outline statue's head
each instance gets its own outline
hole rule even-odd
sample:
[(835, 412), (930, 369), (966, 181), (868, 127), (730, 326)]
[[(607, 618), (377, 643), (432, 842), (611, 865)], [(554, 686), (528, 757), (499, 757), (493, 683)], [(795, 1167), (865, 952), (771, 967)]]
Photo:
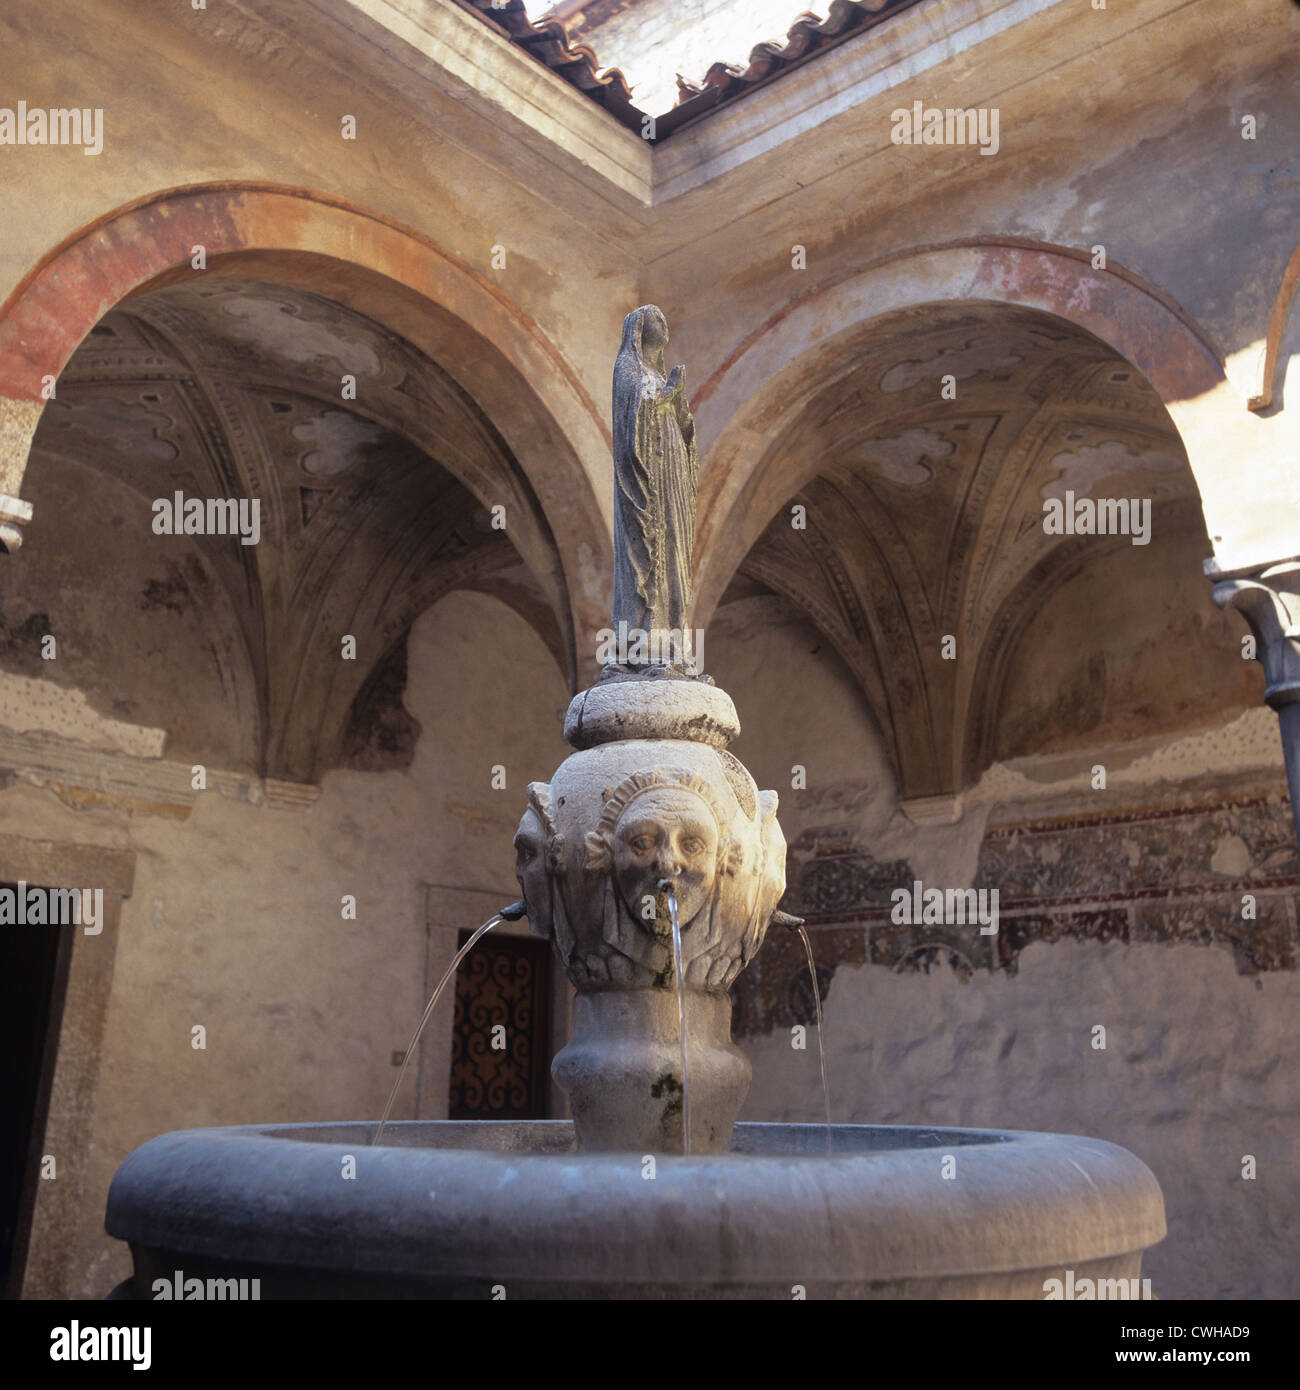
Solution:
[(644, 351), (648, 354), (660, 352), (665, 348), (669, 340), (669, 334), (665, 316), (657, 306), (645, 306), (642, 330), (642, 343)]
[(729, 819), (716, 791), (703, 777), (682, 768), (660, 768), (633, 774), (612, 790), (604, 803), (598, 828), (588, 836), (588, 867), (609, 871), (626, 910), (637, 922), (651, 923), (644, 908), (659, 897), (659, 883), (670, 882), (677, 900), (679, 922), (684, 928), (706, 907), (714, 895), (719, 874), (726, 867), (731, 847), (725, 828)]
[(541, 783), (531, 783), (528, 788), (528, 805), (522, 816), (514, 838), (516, 876), (522, 893), (530, 926), (534, 933), (551, 940), (554, 934), (554, 914), (551, 886), (560, 841), (555, 828), (548, 787)]
[(668, 326), (663, 312), (656, 305), (643, 305), (629, 313), (624, 320), (620, 357), (624, 359), (629, 352), (641, 360), (648, 360), (653, 364), (661, 363), (663, 351), (669, 340)]

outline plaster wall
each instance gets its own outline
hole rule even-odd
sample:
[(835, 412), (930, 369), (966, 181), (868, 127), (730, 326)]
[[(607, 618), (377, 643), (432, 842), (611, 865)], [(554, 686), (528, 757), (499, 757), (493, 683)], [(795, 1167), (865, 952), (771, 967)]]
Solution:
[[(1108, 269), (1132, 272), (1171, 298), (1226, 356), (1262, 338), (1284, 269), (1296, 245), (1295, 131), (1300, 127), (1300, 98), (1290, 77), (1291, 16), (1274, 6), (1247, 3), (1226, 17), (1211, 6), (1191, 6), (1183, 25), (1153, 12), (1146, 42), (1122, 41), (1113, 24), (1129, 25), (1142, 9), (1095, 13), (1095, 41), (1070, 59), (1058, 83), (1025, 82), (1000, 94), (982, 91), (989, 68), (967, 52), (950, 65), (912, 77), (663, 207), (664, 223), (695, 232), (688, 242), (655, 261), (649, 282), (667, 310), (718, 304), (719, 319), (690, 333), (692, 357), (709, 351), (694, 335), (706, 332), (722, 355), (780, 303), (841, 278), (847, 270), (916, 249), (979, 238), (1016, 238), (1091, 251), (1104, 244)], [(894, 143), (895, 113), (919, 99), (924, 107), (997, 110), (999, 146), (988, 156), (971, 144)], [(1014, 26), (990, 45), (990, 54), (1029, 70), (1042, 61), (1043, 26), (1063, 16), (1048, 6), (1046, 13)], [(854, 41), (863, 54), (890, 41), (890, 25)], [(748, 207), (760, 175), (781, 192), (758, 207)], [(806, 245), (808, 270), (791, 268), (791, 243)], [(732, 218), (716, 216), (732, 193)], [(1174, 43), (1183, 46), (1178, 64), (1168, 62)], [(738, 236), (735, 218), (744, 209), (744, 236)], [(1218, 50), (1208, 42), (1218, 24)]]
[[(990, 942), (969, 925), (948, 930), (976, 968), (893, 955), (893, 927), (855, 912), (820, 914), (810, 929), (826, 999), (824, 1023), (833, 1116), (836, 1121), (1005, 1127), (1087, 1134), (1124, 1145), (1151, 1166), (1165, 1193), (1170, 1235), (1147, 1256), (1144, 1269), (1161, 1298), (1284, 1298), (1300, 1291), (1293, 1254), (1297, 1233), (1290, 1159), (1299, 1140), (1293, 1017), (1300, 995), (1295, 965), (1295, 888), (1278, 894), (1276, 928), (1289, 943), (1289, 968), (1249, 971), (1224, 937), (1188, 930), (1123, 929), (1125, 939), (1078, 939), (1092, 925), (1059, 928), (1038, 919), (1009, 969), (980, 954)], [(1093, 750), (1032, 768), (1036, 780), (1015, 779), (1022, 802), (971, 802), (953, 825), (916, 827), (899, 808), (886, 752), (847, 672), (822, 638), (792, 613), (782, 619), (767, 598), (725, 604), (707, 634), (707, 666), (737, 702), (743, 732), (733, 747), (763, 786), (779, 789), (793, 888), (818, 848), (853, 846), (894, 886), (888, 865), (901, 859), (926, 885), (973, 887), (993, 819), (1093, 816), (1151, 803), (1167, 806), (1193, 790), (1231, 802), (1234, 775), (1274, 791), (1284, 784), (1275, 727), (1254, 740), (1246, 711), (1230, 755), (1187, 765), (1177, 730), (1163, 738), (1164, 758), (1148, 757), (1148, 776), (1095, 792), (1066, 764), (1093, 760)], [(742, 1120), (818, 1121), (822, 1113), (810, 995), (798, 943), (773, 930), (748, 973), (759, 975), (736, 1015), (755, 1075)], [(1144, 840), (1136, 855), (1186, 853), (1200, 877), (1226, 883), (1256, 870), (1230, 823), (1200, 842)], [(1121, 768), (1138, 744), (1120, 738), (1098, 757)], [(1069, 831), (1045, 853), (1087, 852), (1081, 831)], [(793, 763), (807, 768), (807, 791), (790, 788)], [(1157, 857), (1149, 863), (1164, 881), (1175, 876)], [(795, 1046), (796, 1024), (805, 1027), (804, 1048)]]
[[(1240, 976), (1227, 952), (1201, 947), (1065, 941), (1028, 947), (1017, 976), (978, 976), (964, 983), (951, 971), (901, 976), (878, 965), (839, 968), (824, 1009), (833, 1116), (836, 1121), (1001, 1127), (1085, 1134), (1125, 1146), (1150, 1166), (1164, 1192), (1169, 1234), (1144, 1260), (1143, 1271), (1161, 1298), (1294, 1298), (1297, 1294), (1292, 1156), (1297, 1142), (1295, 1056), (1289, 1020), (1300, 1003), (1300, 984), (1294, 971), (1252, 978)], [(742, 1119), (817, 1121), (821, 1116), (815, 1042), (796, 1052), (789, 1028), (746, 1043), (755, 1077)], [(1106, 1050), (1092, 1046), (1096, 1025), (1106, 1027)], [(1256, 1177), (1245, 1179), (1246, 1155), (1256, 1159)]]
[[(271, 251), (323, 239), (336, 259), (302, 270), (321, 293), (348, 297), (362, 309), (384, 302), (379, 318), (398, 319), (404, 309), (355, 276), (349, 260), (363, 261), (393, 223), (432, 247), (428, 256), (409, 242), (388, 256), (385, 273), (400, 286), (434, 271), (463, 285), (463, 316), (502, 314), (510, 326), (496, 348), (516, 365), (530, 353), (571, 372), (576, 392), (555, 379), (533, 386), (561, 401), (564, 432), (597, 499), (609, 498), (599, 445), (607, 431), (609, 348), (635, 298), (636, 264), (609, 236), (610, 209), (585, 197), (573, 182), (571, 155), (525, 148), (464, 101), (417, 77), (407, 48), (395, 59), (384, 53), (360, 15), (346, 7), (223, 6), (221, 13), (177, 5), (144, 12), (129, 3), (87, 7), (55, 0), (51, 6), (0, 16), (0, 86), (11, 106), (100, 108), (103, 114), (103, 151), (91, 156), (74, 146), (5, 146), (5, 183), (15, 195), (0, 205), (0, 303), (59, 246), (127, 205), (200, 184), (229, 189), (271, 184), (294, 194), (273, 218), (247, 207), (238, 191), (194, 223), (185, 240), (214, 249), (237, 235)], [(34, 381), (8, 379), (0, 369), (0, 490), (16, 494), (39, 402)], [(114, 302), (98, 302), (105, 278), (93, 274), (86, 283), (67, 277), (57, 288), (43, 338), (83, 334)], [(485, 399), (480, 379), (500, 369), (489, 345), (462, 331), (445, 366), (472, 395)], [(550, 101), (572, 99), (615, 145), (640, 142), (544, 71)], [(363, 215), (345, 234), (312, 231), (315, 205), (310, 199), (339, 201)], [(529, 415), (494, 400), (494, 423), (508, 440)], [(130, 235), (167, 240), (167, 209)], [(421, 315), (436, 338), (441, 315), (426, 303)], [(137, 253), (111, 253), (115, 273), (132, 264)], [(462, 16), (471, 29), (500, 44), (477, 20)], [(344, 118), (355, 120), (355, 139), (345, 138)]]
[[(1252, 416), (1244, 403), (1261, 389), (1265, 343), (1295, 241), (1300, 100), (1289, 77), (1290, 13), (1264, 0), (1223, 11), (1207, 2), (1169, 12), (1169, 0), (1150, 0), (1072, 18), (1063, 4), (1032, 7), (1015, 23), (995, 4), (1003, 28), (979, 41), (976, 23), (922, 68), (892, 50), (901, 35), (962, 18), (961, 3), (919, 6), (832, 52), (839, 82), (897, 55), (884, 88), (674, 196), (674, 169), (700, 163), (745, 111), (758, 123), (774, 101), (797, 109), (817, 83), (814, 63), (653, 149), (483, 28), (457, 29), (457, 44), (483, 40), (482, 64), (511, 73), (493, 106), (463, 89), (420, 26), (472, 18), (450, 5), (396, 4), (384, 29), (374, 4), (336, 2), (290, 12), (251, 0), (232, 7), (231, 21), (180, 7), (143, 29), (137, 10), (122, 3), (84, 9), (56, 0), (40, 17), (12, 16), (0, 55), (0, 86), (31, 104), (103, 106), (105, 150), (91, 159), (76, 148), (6, 148), (23, 194), (0, 209), (0, 297), (65, 239), (131, 201), (195, 183), (270, 183), (318, 193), (411, 228), (455, 260), (485, 298), (509, 304), (522, 339), (552, 344), (585, 397), (562, 422), (603, 509), (609, 491), (602, 460), (610, 349), (627, 308), (650, 299), (665, 307), (701, 410), (700, 443), (706, 454), (736, 410), (774, 376), (770, 362), (751, 380), (742, 365), (720, 389), (718, 372), (754, 333), (765, 333), (811, 297), (819, 334), (833, 334), (871, 312), (837, 291), (865, 268), (938, 245), (979, 240), (1106, 250), (1109, 275), (1140, 277), (1205, 351), (1225, 364), (1229, 380), (1174, 410), (1205, 502), (1208, 534), (1223, 568), (1263, 563), (1295, 554), (1295, 447), (1282, 410)], [(999, 150), (892, 143), (892, 112), (913, 102), (1000, 111)], [(16, 495), (35, 402), (25, 388), (3, 409), (0, 484)], [(581, 136), (638, 168), (650, 195), (631, 196), (572, 144)], [(1087, 312), (1092, 269), (1085, 258), (1077, 274), (1038, 286), (1067, 318)], [(477, 361), (448, 364), (473, 394)], [(988, 291), (1029, 292), (1014, 274)], [(357, 140), (342, 139), (342, 116), (357, 117)], [(1246, 467), (1254, 485), (1248, 500), (1235, 483)], [(791, 267), (794, 244), (806, 250), (806, 269)], [(46, 32), (71, 34), (68, 44), (48, 45)], [(944, 298), (972, 290), (945, 284)]]
[[(1295, 156), (1300, 104), (1290, 70), (1291, 15), (1244, 5), (1227, 19), (1233, 38), (1216, 28), (1226, 17), (1196, 6), (1180, 20), (1152, 15), (1144, 37), (1118, 43), (1101, 11), (1096, 43), (1064, 64), (1051, 85), (1021, 80), (996, 90), (993, 75), (1002, 62), (1027, 74), (1047, 62), (1049, 11), (945, 66), (899, 77), (881, 93), (663, 205), (662, 220), (691, 234), (647, 266), (644, 295), (665, 307), (697, 398), (701, 449), (724, 439), (743, 402), (760, 402), (773, 412), (792, 397), (824, 384), (822, 346), (890, 303), (1039, 294), (1050, 311), (1077, 322), (1101, 305), (1110, 277), (1133, 277), (1175, 317), (1153, 337), (1138, 334), (1151, 357), (1142, 370), (1176, 376), (1181, 353), (1204, 351), (1227, 371), (1222, 387), (1169, 388), (1165, 394), (1201, 490), (1209, 538), (1223, 568), (1285, 558), (1297, 550), (1294, 434), (1280, 409), (1253, 415), (1245, 404), (1261, 390), (1265, 347), (1296, 244), (1298, 199)], [(893, 144), (893, 113), (916, 102), (926, 107), (997, 110), (1000, 144), (990, 157), (972, 146)], [(1072, 267), (1006, 263), (979, 276), (931, 277), (914, 258), (929, 248), (972, 243), (1069, 248), (1080, 257)], [(701, 159), (711, 138), (707, 121), (663, 146), (664, 170), (695, 140)], [(750, 439), (712, 460), (717, 468), (758, 451), (770, 420), (760, 410)], [(1110, 342), (1134, 341), (1126, 309), (1096, 327)], [(870, 45), (890, 43), (889, 24), (859, 40), (865, 64)], [(868, 266), (881, 269), (883, 282), (854, 291)], [(1097, 247), (1105, 249), (1105, 270), (1093, 268)], [(773, 388), (778, 370), (799, 368)], [(752, 200), (761, 185), (773, 196)]]
[[(255, 678), (238, 615), (208, 556), (188, 537), (154, 538), (140, 518), (147, 513), (139, 494), (114, 473), (111, 456), (102, 467), (84, 457), (43, 460), (31, 477), (27, 495), (37, 501), (30, 544), (9, 558), (0, 605), (7, 682), (19, 676), (30, 682), (0, 714), (0, 724), (20, 732), (28, 728), (60, 732), (65, 725), (48, 711), (60, 690), (75, 694), (103, 718), (164, 731), (167, 757), (242, 771), (255, 770), (261, 733)], [(72, 517), (96, 530), (95, 543), (79, 546)], [(51, 660), (40, 656), (45, 633), (56, 638)], [(123, 751), (140, 751), (139, 737), (117, 743)], [(85, 721), (73, 734), (85, 742), (91, 735)], [(164, 751), (160, 744), (146, 755), (157, 757)]]
[[(75, 1227), (44, 1230), (66, 1258), (56, 1282), (27, 1293), (98, 1298), (129, 1272), (128, 1252), (103, 1234), (103, 1206), (112, 1172), (135, 1146), (165, 1130), (230, 1123), (379, 1116), (395, 1075), (390, 1055), (405, 1048), (431, 988), (456, 950), (456, 934), (517, 897), (511, 844), (528, 780), (547, 777), (566, 751), (556, 714), (566, 703), (566, 686), (542, 643), (515, 614), (493, 599), (461, 591), (434, 605), (411, 630), (406, 707), (423, 728), (409, 770), (381, 773), (331, 772), (316, 803), (293, 811), (254, 806), (206, 792), (186, 819), (131, 810), (73, 810), (50, 791), (16, 784), (0, 795), (0, 834), (112, 847), (135, 855), (135, 888), (123, 907), (91, 1129), (82, 1151), (57, 1155), (62, 1165), (89, 1165)], [(445, 1115), (452, 1015), (447, 999), (428, 1028), (421, 1062), (423, 1119)], [(394, 1115), (413, 1118), (418, 1085), (409, 1073)], [(356, 921), (342, 919), (342, 895), (356, 895)], [(495, 764), (505, 767), (506, 788), (490, 786)], [(194, 1026), (206, 1028), (206, 1048), (191, 1047)], [(461, 920), (443, 909), (449, 902), (474, 917)], [(527, 699), (518, 673), (527, 670)]]
[[(84, 106), (103, 108), (103, 150), (91, 157), (75, 146), (6, 148), (8, 176), (23, 193), (0, 208), (0, 298), (52, 247), (105, 213), (164, 190), (209, 182), (268, 183), (323, 192), (415, 229), (484, 275), (571, 353), (580, 372), (587, 338), (593, 378), (604, 377), (609, 325), (623, 315), (600, 300), (575, 304), (571, 277), (601, 282), (616, 291), (632, 270), (591, 219), (554, 204), (542, 188), (502, 179), (495, 148), (472, 149), (452, 103), (426, 87), (424, 109), (417, 111), (409, 85), (387, 70), (388, 87), (356, 81), (356, 54), (347, 59), (346, 30), (319, 23), (297, 32), (292, 62), (256, 5), (238, 5), (225, 24), (209, 13), (178, 6), (145, 17), (136, 6), (111, 2), (88, 9), (69, 0), (54, 0), (36, 16), (6, 15), (1, 78), (5, 93), (34, 107)], [(508, 252), (505, 270), (493, 271), (492, 248), (501, 243)], [(34, 226), (22, 207), (45, 207), (47, 217)], [(355, 138), (344, 138), (345, 116), (355, 117)], [(48, 44), (50, 33), (68, 34), (68, 44)], [(370, 49), (366, 61), (384, 66), (384, 59)], [(148, 80), (123, 80), (133, 70)], [(481, 121), (473, 134), (489, 135)]]

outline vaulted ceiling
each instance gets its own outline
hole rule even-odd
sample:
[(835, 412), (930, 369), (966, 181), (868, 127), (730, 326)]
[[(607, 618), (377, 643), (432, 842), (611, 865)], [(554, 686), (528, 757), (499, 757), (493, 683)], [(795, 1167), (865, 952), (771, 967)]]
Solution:
[[(301, 289), (215, 277), (152, 290), (107, 315), (75, 354), (43, 416), (29, 473), (37, 519), (3, 596), (4, 666), (99, 693), (103, 714), (169, 730), (168, 754), (309, 782), (331, 765), (384, 766), (403, 756), (402, 639), (416, 615), (453, 588), (476, 587), (515, 607), (548, 642), (562, 668), (572, 640), (554, 544), (527, 481), (488, 419), (442, 369), (377, 323)], [(974, 304), (916, 309), (874, 323), (830, 352), (795, 426), (771, 441), (735, 523), (757, 537), (729, 593), (771, 591), (799, 604), (852, 670), (891, 750), (903, 798), (949, 794), (971, 784), (993, 759), (1163, 733), (1256, 700), (1251, 671), (1196, 573), (1209, 548), (1192, 479), (1165, 408), (1139, 373), (1090, 335), (1040, 313)], [(259, 499), (262, 537), (250, 547), (229, 536), (156, 536), (152, 505), (175, 494)], [(1048, 535), (1043, 502), (1065, 496), (1151, 499), (1151, 544), (1134, 547), (1131, 536)], [(34, 635), (51, 630), (65, 637), (57, 666), (39, 662)], [(345, 635), (356, 637), (357, 660), (341, 658)], [(492, 507), (504, 507), (506, 531), (492, 528)]]
[[(943, 796), (970, 784), (993, 759), (1060, 745), (1060, 736), (1157, 733), (1179, 721), (1190, 697), (1202, 716), (1220, 703), (1254, 698), (1207, 593), (1195, 588), (1200, 558), (1209, 553), (1197, 493), (1177, 435), (1159, 399), (1141, 375), (1097, 339), (1043, 314), (972, 304), (907, 312), (880, 324), (869, 338), (845, 344), (794, 428), (772, 443), (749, 508), (772, 519), (742, 564), (736, 594), (755, 582), (800, 604), (837, 648), (858, 679), (890, 745), (903, 797)], [(1119, 681), (1115, 644), (1087, 616), (1108, 583), (1131, 590), (1132, 610), (1125, 623), (1134, 657), (1159, 637), (1161, 606), (1186, 607), (1195, 633), (1183, 684), (1138, 712), (1092, 697), (1087, 716), (1050, 707), (1057, 688)], [(1066, 670), (1058, 652), (1030, 672), (1025, 693), (1046, 703), (1044, 719), (1007, 708), (1008, 680), (1032, 652), (1036, 628), (1065, 589), (1074, 594), (1079, 658), (1110, 645), (1110, 669)], [(1044, 502), (1066, 495), (1151, 500), (1150, 544), (1136, 547), (1130, 535), (1054, 535), (1044, 529)]]
[[(115, 693), (114, 714), (172, 731), (172, 753), (213, 759), (291, 780), (312, 780), (340, 757), (350, 710), (363, 686), (373, 696), (415, 616), (454, 587), (481, 587), (519, 608), (549, 642), (563, 668), (566, 618), (554, 545), (531, 490), (492, 424), (441, 368), (380, 325), (319, 296), (269, 284), (212, 278), (154, 290), (113, 311), (93, 330), (62, 375), (38, 430), (30, 478), (61, 493), (49, 524), (77, 524), (84, 542), (78, 576), (42, 586), (46, 602), (65, 605), (52, 624), (80, 639), (65, 643), (68, 660), (40, 675)], [(261, 535), (255, 546), (231, 536), (155, 534), (152, 504), (178, 492), (186, 498), (258, 499)], [(77, 608), (102, 602), (109, 608), (98, 631)], [(357, 659), (344, 660), (342, 638), (356, 638)], [(116, 650), (105, 650), (103, 631), (115, 632)], [(201, 668), (186, 690), (185, 665)]]

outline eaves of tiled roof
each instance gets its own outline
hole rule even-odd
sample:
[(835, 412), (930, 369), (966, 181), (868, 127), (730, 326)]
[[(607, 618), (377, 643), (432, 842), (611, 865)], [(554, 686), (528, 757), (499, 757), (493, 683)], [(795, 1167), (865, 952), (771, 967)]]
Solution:
[(658, 143), (696, 120), (815, 58), (819, 54), (917, 4), (920, 0), (832, 0), (825, 20), (806, 12), (795, 19), (784, 43), (761, 42), (752, 49), (745, 67), (714, 62), (699, 85), (678, 78), (679, 93), (677, 105), (648, 124), (645, 114), (633, 104), (626, 79), (620, 69), (600, 69), (594, 49), (571, 41), (563, 24), (555, 19), (529, 20), (521, 0), (506, 0), (505, 5), (489, 0), (457, 0), (509, 39), (606, 109), (622, 123)]
[(632, 105), (630, 89), (622, 72), (617, 69), (600, 69), (594, 50), (587, 46), (570, 42), (565, 26), (554, 20), (530, 21), (521, 0), (508, 0), (503, 4), (488, 0), (458, 0), (459, 4), (477, 15), (496, 30), (606, 109), (625, 125), (641, 130), (643, 114)]

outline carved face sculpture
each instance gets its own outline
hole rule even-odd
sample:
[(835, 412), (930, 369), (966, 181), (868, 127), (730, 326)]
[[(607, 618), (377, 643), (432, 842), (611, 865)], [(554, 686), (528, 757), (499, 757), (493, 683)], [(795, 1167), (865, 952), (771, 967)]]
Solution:
[(666, 879), (673, 882), (680, 924), (684, 927), (706, 906), (714, 887), (717, 871), (719, 832), (712, 810), (702, 797), (682, 787), (656, 787), (630, 801), (615, 826), (613, 849), (614, 876), (621, 896), (635, 919), (646, 921), (642, 908), (645, 899), (657, 897), (659, 881)]
[(546, 856), (546, 836), (542, 825), (534, 809), (530, 806), (523, 814), (514, 839), (516, 858), (515, 871), (523, 896), (531, 929), (537, 935), (550, 939), (553, 933), (552, 906)]

